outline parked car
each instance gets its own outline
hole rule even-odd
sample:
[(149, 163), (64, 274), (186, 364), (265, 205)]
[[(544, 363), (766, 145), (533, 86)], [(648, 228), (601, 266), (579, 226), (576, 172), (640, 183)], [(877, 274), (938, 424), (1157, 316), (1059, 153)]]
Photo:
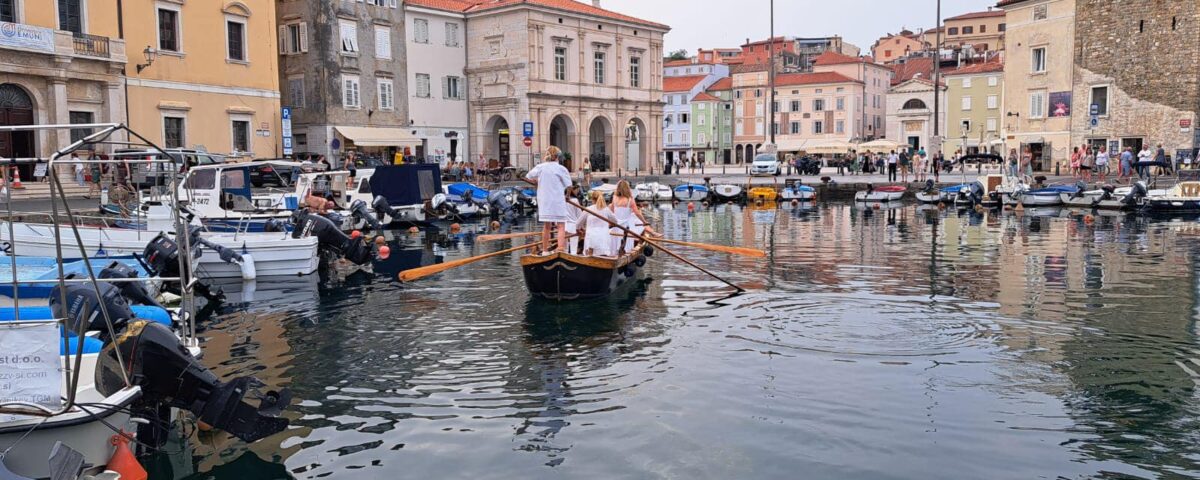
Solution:
[(780, 175), (779, 161), (776, 155), (763, 153), (756, 156), (753, 161), (750, 170), (751, 175)]
[[(163, 161), (157, 161), (163, 159), (161, 152), (157, 150), (142, 148), (140, 149), (118, 149), (112, 156), (113, 160), (124, 160), (129, 166), (131, 175), (130, 182), (136, 189), (145, 189), (154, 186), (165, 186), (171, 183), (171, 164)], [(179, 166), (177, 171), (173, 172), (176, 176), (181, 177), (190, 167), (220, 163), (225, 163), (225, 158), (221, 155), (190, 149), (165, 149), (166, 153), (172, 157)]]

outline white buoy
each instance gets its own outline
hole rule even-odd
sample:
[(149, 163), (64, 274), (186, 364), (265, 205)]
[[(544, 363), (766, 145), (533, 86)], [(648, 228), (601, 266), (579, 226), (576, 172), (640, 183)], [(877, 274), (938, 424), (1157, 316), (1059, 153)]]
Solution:
[(252, 255), (248, 254), (242, 254), (242, 261), (240, 264), (242, 276), (243, 280), (252, 280), (256, 279), (256, 269)]

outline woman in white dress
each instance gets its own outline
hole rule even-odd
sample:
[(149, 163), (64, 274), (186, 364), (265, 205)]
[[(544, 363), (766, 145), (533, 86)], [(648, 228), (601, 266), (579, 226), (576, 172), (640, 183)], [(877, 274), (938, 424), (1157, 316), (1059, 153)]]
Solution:
[(543, 225), (543, 239), (541, 251), (547, 253), (550, 249), (550, 239), (552, 229), (557, 231), (555, 250), (562, 250), (566, 242), (565, 222), (571, 219), (563, 193), (572, 183), (567, 169), (557, 162), (561, 153), (557, 147), (552, 146), (547, 149), (543, 162), (534, 167), (526, 176), (537, 186), (538, 218)]
[[(621, 180), (617, 185), (611, 206), (617, 224), (639, 235), (652, 235), (656, 234), (645, 219), (638, 206), (631, 188), (627, 181)], [(631, 251), (636, 241), (635, 237), (631, 236), (625, 240), (625, 233), (621, 229), (611, 228), (613, 251), (618, 253)], [(625, 244), (623, 249), (621, 244), (623, 240)]]
[[(574, 205), (568, 203), (567, 208), (570, 219), (565, 224), (565, 230), (568, 237), (567, 241), (566, 250), (568, 254), (576, 255), (580, 254), (580, 242), (583, 236), (582, 231), (587, 219), (583, 217), (590, 216)], [(574, 184), (567, 188), (564, 193), (565, 199), (569, 200), (578, 198), (580, 187)], [(578, 235), (576, 238), (570, 238), (571, 235)]]
[(610, 225), (599, 216), (615, 222), (615, 218), (605, 202), (602, 192), (594, 190), (589, 195), (591, 202), (589, 209), (600, 216), (595, 215), (585, 212), (581, 212), (587, 217), (586, 224), (587, 235), (585, 235), (584, 250), (584, 255), (615, 257), (614, 244), (609, 233)]

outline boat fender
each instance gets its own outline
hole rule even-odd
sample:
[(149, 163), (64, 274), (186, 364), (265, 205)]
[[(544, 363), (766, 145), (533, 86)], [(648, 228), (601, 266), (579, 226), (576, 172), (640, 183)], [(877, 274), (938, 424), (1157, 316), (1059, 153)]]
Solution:
[(256, 279), (256, 267), (252, 255), (248, 254), (244, 254), (242, 257), (242, 261), (240, 264), (241, 275), (243, 280), (252, 280)]
[(118, 473), (121, 480), (146, 480), (148, 477), (148, 473), (137, 461), (129, 447), (130, 437), (131, 435), (123, 431), (118, 434), (114, 435), (110, 438), (110, 442), (115, 448), (112, 456), (107, 463), (106, 469)]
[(638, 267), (641, 267), (645, 265), (647, 260), (645, 255), (641, 255), (636, 258), (634, 262)]
[(649, 257), (653, 256), (654, 252), (654, 248), (648, 245), (643, 248), (643, 253), (645, 257)]
[(634, 269), (628, 266), (621, 268), (621, 273), (626, 277), (631, 277), (634, 275), (635, 271)]

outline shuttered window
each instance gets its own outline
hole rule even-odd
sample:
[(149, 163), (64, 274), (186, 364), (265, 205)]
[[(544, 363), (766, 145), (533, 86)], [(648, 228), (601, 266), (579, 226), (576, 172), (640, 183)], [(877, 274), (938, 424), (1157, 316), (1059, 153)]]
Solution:
[(387, 26), (376, 26), (375, 27), (375, 54), (378, 59), (392, 59), (392, 50), (390, 30)]
[(382, 110), (393, 110), (395, 105), (394, 102), (394, 94), (393, 81), (390, 79), (378, 79), (378, 88), (379, 108)]
[(459, 33), (458, 24), (446, 21), (445, 26), (446, 46), (453, 47), (459, 47)]
[(430, 98), (430, 74), (418, 73), (416, 75), (416, 96), (422, 98)]
[(354, 21), (346, 20), (341, 20), (339, 23), (340, 30), (341, 50), (342, 54), (356, 54), (359, 50), (357, 32), (357, 26)]
[(428, 21), (425, 19), (415, 18), (413, 32), (415, 43), (422, 43), (426, 44), (429, 43), (429, 38)]
[(347, 108), (359, 108), (361, 105), (360, 90), (360, 79), (356, 76), (343, 76), (343, 106)]

